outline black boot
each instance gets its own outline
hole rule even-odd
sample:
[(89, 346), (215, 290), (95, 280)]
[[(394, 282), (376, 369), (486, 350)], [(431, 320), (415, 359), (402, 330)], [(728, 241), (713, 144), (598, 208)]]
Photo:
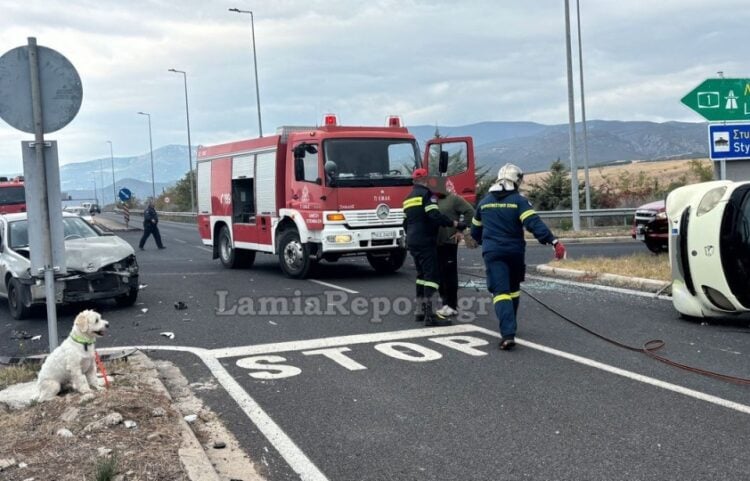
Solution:
[(432, 305), (430, 301), (426, 301), (424, 305), (425, 326), (430, 327), (434, 327), (447, 326), (452, 325), (452, 320), (447, 320), (441, 319), (436, 316), (432, 309)]

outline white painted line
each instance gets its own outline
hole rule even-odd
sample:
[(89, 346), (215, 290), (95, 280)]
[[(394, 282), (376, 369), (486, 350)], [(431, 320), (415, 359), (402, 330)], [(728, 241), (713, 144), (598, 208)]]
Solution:
[(180, 351), (193, 353), (199, 357), (226, 391), (232, 397), (247, 416), (263, 434), (287, 463), (299, 476), (302, 481), (328, 481), (328, 479), (281, 428), (241, 386), (226, 370), (216, 358), (211, 355), (210, 351), (200, 348), (173, 346), (136, 346), (132, 347), (104, 348), (97, 351), (102, 352), (116, 352), (127, 349)]
[(563, 279), (532, 275), (526, 275), (526, 280), (531, 280), (555, 283), (590, 289), (600, 290), (655, 299), (666, 300), (672, 301), (671, 296), (659, 295), (658, 297), (653, 293), (629, 289), (579, 282)]
[(217, 358), (242, 357), (264, 354), (294, 351), (305, 351), (340, 346), (349, 346), (359, 344), (383, 342), (464, 333), (477, 331), (477, 326), (466, 324), (452, 326), (414, 329), (387, 332), (353, 335), (297, 341), (293, 341), (227, 348), (215, 349), (209, 352)]
[[(650, 377), (622, 369), (587, 358), (516, 338), (516, 342), (521, 345), (584, 365), (598, 369), (630, 379), (707, 402), (746, 414), (750, 414), (750, 405), (741, 404), (715, 396)], [(476, 330), (497, 338), (501, 337), (499, 333), (490, 330), (479, 326), (474, 326)]]
[(203, 250), (209, 252), (213, 253), (213, 249), (211, 248), (207, 248), (207, 247), (191, 245), (191, 247), (192, 247)]
[(273, 420), (262, 408), (241, 386), (226, 370), (217, 359), (211, 356), (201, 358), (214, 376), (255, 425), (271, 443), (289, 465), (299, 476), (303, 481), (328, 481), (328, 479), (283, 430)]
[(359, 292), (357, 291), (342, 287), (334, 284), (328, 283), (314, 279), (307, 279), (311, 282), (324, 286), (332, 288), (353, 294), (358, 294)]
[(182, 244), (187, 244), (188, 242), (184, 240), (177, 238), (173, 238), (174, 241)]

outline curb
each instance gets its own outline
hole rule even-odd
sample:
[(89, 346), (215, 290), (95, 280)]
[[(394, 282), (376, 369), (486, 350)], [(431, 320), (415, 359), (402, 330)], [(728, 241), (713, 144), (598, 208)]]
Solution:
[[(220, 478), (192, 429), (181, 416), (179, 420), (182, 433), (182, 444), (178, 450), (178, 456), (188, 478), (192, 481), (220, 481)], [(160, 379), (158, 371), (152, 360), (141, 352), (136, 352), (129, 358), (134, 367), (144, 373), (144, 378), (152, 387), (161, 392), (174, 404), (174, 400)]]
[(537, 272), (550, 276), (590, 283), (602, 284), (607, 286), (622, 287), (643, 291), (655, 293), (661, 292), (671, 284), (670, 282), (635, 277), (631, 277), (612, 274), (590, 272), (578, 270), (554, 267), (546, 264), (536, 266)]

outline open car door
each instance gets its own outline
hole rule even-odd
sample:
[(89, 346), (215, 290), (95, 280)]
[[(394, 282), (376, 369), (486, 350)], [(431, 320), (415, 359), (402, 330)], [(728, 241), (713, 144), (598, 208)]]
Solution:
[(433, 138), (427, 142), (424, 153), (423, 165), (427, 170), (429, 175), (434, 181), (436, 189), (440, 191), (444, 190), (461, 196), (474, 205), (476, 201), (476, 189), (475, 162), (473, 146), (473, 139), (469, 137)]

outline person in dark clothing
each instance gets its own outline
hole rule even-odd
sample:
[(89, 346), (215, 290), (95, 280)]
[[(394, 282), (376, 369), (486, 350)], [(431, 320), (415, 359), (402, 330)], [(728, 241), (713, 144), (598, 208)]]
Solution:
[(437, 196), (426, 186), (427, 173), (425, 169), (419, 168), (414, 171), (412, 175), (414, 187), (403, 203), (404, 218), (404, 226), (407, 236), (407, 246), (417, 269), (416, 285), (417, 309), (415, 320), (419, 322), (424, 321), (426, 326), (433, 326), (450, 325), (451, 321), (437, 319), (432, 309), (432, 297), (439, 288), (440, 278), (437, 255), (437, 241), (438, 231), (441, 226), (452, 226), (464, 231), (466, 224), (452, 220), (440, 213), (437, 203)]
[[(445, 319), (454, 317), (458, 315), (457, 307), (458, 301), (458, 245), (463, 238), (463, 233), (452, 226), (450, 227), (440, 227), (437, 244), (437, 252), (441, 279), (439, 292), (443, 305), (436, 313), (438, 317)], [(468, 221), (474, 217), (474, 209), (471, 204), (462, 197), (452, 192), (446, 190), (438, 193), (438, 204), (440, 212), (452, 220), (457, 221), (464, 219)]]
[(520, 300), (520, 285), (525, 277), (525, 249), (524, 228), (533, 234), (541, 244), (551, 244), (554, 248), (555, 259), (564, 259), (566, 252), (565, 247), (553, 234), (535, 212), (530, 203), (518, 190), (523, 178), (523, 171), (513, 164), (507, 164), (499, 170), (497, 181), (492, 186), (489, 193), (478, 205), (472, 222), (471, 235), (481, 245), (487, 273), (487, 287), (493, 297), (493, 301), (502, 339), (499, 346), (503, 351), (515, 347), (514, 340), (517, 328), (516, 316)]
[(158, 227), (158, 215), (154, 206), (153, 200), (149, 200), (147, 208), (144, 211), (144, 222), (143, 226), (144, 232), (139, 244), (139, 249), (144, 250), (145, 243), (150, 235), (152, 234), (157, 245), (158, 249), (166, 249), (163, 245)]

